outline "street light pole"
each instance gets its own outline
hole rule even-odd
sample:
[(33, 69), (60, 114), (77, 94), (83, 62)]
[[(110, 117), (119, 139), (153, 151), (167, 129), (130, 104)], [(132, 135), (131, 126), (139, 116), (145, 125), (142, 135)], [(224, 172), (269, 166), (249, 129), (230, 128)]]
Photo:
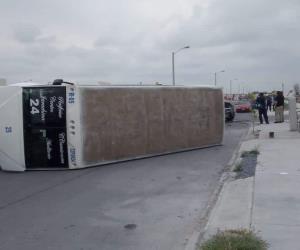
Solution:
[(174, 87), (175, 85), (175, 70), (174, 61), (174, 57), (175, 53), (173, 51), (172, 54), (172, 82)]
[(174, 52), (172, 52), (172, 81), (174, 87), (175, 85), (175, 54), (184, 49), (187, 49), (191, 47), (188, 46), (184, 46), (186, 47), (181, 48)]
[(217, 73), (222, 73), (226, 71), (224, 70), (217, 72), (214, 73), (215, 77), (215, 81), (214, 82), (216, 87), (217, 85)]
[(217, 83), (217, 72), (214, 73), (215, 77), (215, 82), (214, 82), (216, 87)]

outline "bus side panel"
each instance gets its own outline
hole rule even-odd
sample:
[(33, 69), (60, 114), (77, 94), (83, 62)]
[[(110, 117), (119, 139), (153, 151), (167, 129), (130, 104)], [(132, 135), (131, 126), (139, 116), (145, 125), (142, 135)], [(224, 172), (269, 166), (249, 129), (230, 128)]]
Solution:
[(221, 89), (194, 87), (120, 87), (102, 88), (81, 88), (81, 120), (83, 144), (82, 142), (82, 156), (84, 165), (92, 165), (127, 159), (132, 159), (151, 155), (155, 155), (221, 144), (223, 139), (224, 117), (223, 97)]

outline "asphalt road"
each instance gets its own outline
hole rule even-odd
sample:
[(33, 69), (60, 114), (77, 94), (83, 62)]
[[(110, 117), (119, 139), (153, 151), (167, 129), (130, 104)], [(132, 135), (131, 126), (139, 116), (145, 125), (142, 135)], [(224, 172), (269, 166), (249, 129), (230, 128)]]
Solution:
[(245, 121), (250, 119), (248, 114), (237, 114), (236, 122), (226, 124), (224, 145), (215, 147), (120, 163), (82, 170), (70, 171), (42, 171), (19, 173), (0, 172), (0, 250), (29, 250), (52, 249), (81, 250), (85, 249), (98, 250), (171, 250), (184, 249), (186, 242), (191, 236), (195, 228), (199, 228), (211, 196), (217, 185), (224, 168), (229, 161), (242, 136), (247, 130), (249, 126)]

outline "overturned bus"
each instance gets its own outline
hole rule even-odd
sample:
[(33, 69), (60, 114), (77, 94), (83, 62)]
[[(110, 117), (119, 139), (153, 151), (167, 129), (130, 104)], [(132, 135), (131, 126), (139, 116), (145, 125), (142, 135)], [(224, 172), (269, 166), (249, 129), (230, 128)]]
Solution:
[(109, 86), (69, 84), (63, 82), (59, 85), (19, 84), (0, 87), (0, 165), (3, 170), (12, 171), (20, 171), (38, 169), (73, 169), (82, 168), (120, 161), (164, 154), (222, 144), (223, 139), (224, 119), (224, 109), (222, 89), (213, 87), (196, 86)]

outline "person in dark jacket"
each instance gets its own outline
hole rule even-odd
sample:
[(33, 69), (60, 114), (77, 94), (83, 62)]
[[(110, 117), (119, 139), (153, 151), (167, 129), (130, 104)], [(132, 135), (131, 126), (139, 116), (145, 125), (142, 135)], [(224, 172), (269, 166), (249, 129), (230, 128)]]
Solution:
[(266, 95), (267, 107), (267, 111), (268, 109), (271, 113), (272, 105), (272, 98), (269, 94), (267, 97)]
[(281, 91), (277, 91), (277, 94), (275, 98), (275, 123), (280, 123), (284, 122), (284, 97), (282, 92)]
[(256, 105), (258, 109), (259, 113), (259, 119), (261, 124), (263, 124), (263, 117), (264, 119), (266, 124), (269, 124), (267, 112), (267, 108), (266, 99), (263, 93), (260, 93), (256, 100)]

